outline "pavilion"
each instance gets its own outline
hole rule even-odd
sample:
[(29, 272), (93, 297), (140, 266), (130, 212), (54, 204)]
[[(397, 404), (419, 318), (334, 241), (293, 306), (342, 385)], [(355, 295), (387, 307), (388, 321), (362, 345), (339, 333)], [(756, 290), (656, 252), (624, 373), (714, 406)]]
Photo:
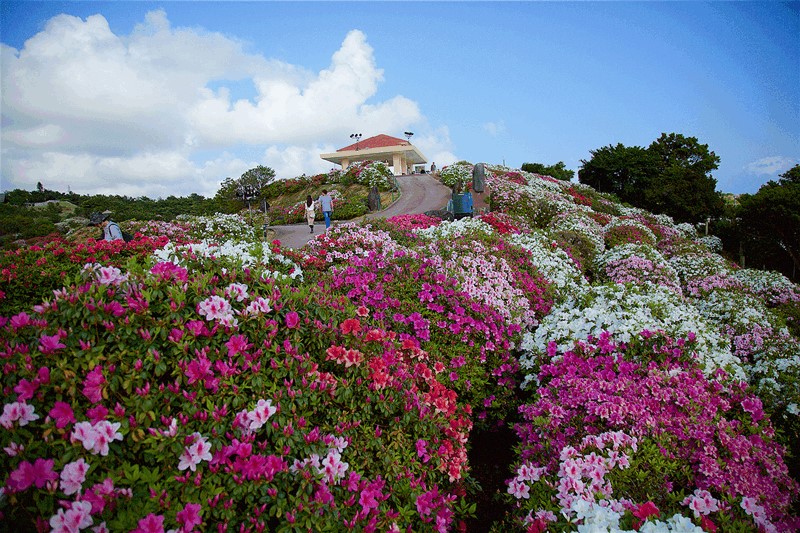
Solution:
[(408, 141), (389, 136), (384, 134), (380, 134), (357, 142), (348, 146), (339, 149), (333, 153), (324, 153), (320, 155), (321, 159), (340, 165), (346, 170), (352, 163), (366, 160), (381, 161), (392, 167), (395, 175), (411, 174), (415, 165), (424, 165), (427, 161), (424, 155)]

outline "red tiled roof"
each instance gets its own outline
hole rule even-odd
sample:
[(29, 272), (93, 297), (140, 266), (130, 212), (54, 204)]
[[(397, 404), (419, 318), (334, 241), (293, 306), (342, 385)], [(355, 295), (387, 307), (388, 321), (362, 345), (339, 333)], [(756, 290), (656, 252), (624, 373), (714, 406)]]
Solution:
[(408, 141), (389, 136), (384, 134), (376, 135), (337, 150), (337, 152), (356, 150), (357, 145), (359, 150), (397, 146), (406, 146), (411, 144)]

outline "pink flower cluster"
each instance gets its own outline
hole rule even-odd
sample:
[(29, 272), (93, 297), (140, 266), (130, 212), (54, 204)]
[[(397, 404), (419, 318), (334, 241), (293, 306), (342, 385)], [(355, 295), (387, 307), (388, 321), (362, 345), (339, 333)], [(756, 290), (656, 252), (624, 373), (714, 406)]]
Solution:
[[(624, 432), (632, 437), (654, 439), (661, 446), (665, 457), (682, 462), (691, 473), (690, 483), (697, 487), (733, 498), (743, 497), (760, 498), (769, 520), (774, 523), (786, 522), (791, 501), (798, 493), (798, 484), (790, 477), (783, 459), (783, 448), (773, 440), (774, 431), (762, 411), (760, 401), (745, 392), (746, 384), (733, 382), (720, 370), (712, 381), (705, 377), (691, 354), (692, 342), (675, 341), (662, 335), (649, 332), (628, 345), (578, 343), (572, 351), (567, 351), (559, 361), (542, 366), (539, 378), (538, 400), (519, 409), (526, 421), (515, 428), (521, 440), (521, 459), (528, 460), (537, 459), (544, 467), (555, 468), (558, 463), (558, 454), (580, 439), (612, 430)], [(636, 353), (636, 358), (650, 363), (635, 363), (626, 358), (627, 352)], [(666, 479), (663, 490), (670, 492), (671, 481)]]
[(80, 442), (86, 450), (90, 451), (94, 454), (98, 454), (102, 456), (107, 456), (109, 452), (111, 443), (115, 441), (123, 441), (123, 435), (119, 430), (122, 423), (116, 422), (110, 422), (106, 420), (101, 420), (94, 423), (87, 421), (76, 423), (70, 435), (70, 439), (72, 443)]

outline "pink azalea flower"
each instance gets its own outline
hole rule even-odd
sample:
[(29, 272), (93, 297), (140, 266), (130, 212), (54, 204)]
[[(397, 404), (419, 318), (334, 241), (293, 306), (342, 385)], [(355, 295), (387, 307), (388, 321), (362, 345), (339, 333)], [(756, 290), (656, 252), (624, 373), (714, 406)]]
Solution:
[(102, 385), (107, 382), (103, 374), (103, 369), (102, 365), (98, 365), (90, 372), (89, 372), (84, 380), (82, 392), (92, 403), (98, 403), (103, 400), (102, 393)]
[(193, 530), (195, 526), (199, 526), (202, 524), (201, 511), (202, 507), (200, 504), (192, 503), (187, 503), (183, 509), (177, 513), (176, 519), (181, 525), (183, 530), (188, 531)]
[(50, 518), (49, 523), (52, 528), (51, 533), (74, 533), (91, 526), (93, 522), (91, 515), (91, 503), (84, 501), (72, 502), (67, 510), (59, 509), (56, 515)]
[(763, 406), (761, 400), (756, 397), (749, 397), (742, 401), (742, 406), (745, 411), (751, 414), (753, 422), (757, 422), (764, 418)]
[(164, 519), (164, 515), (156, 515), (151, 513), (146, 517), (139, 520), (137, 528), (131, 533), (164, 533), (164, 529), (163, 525)]
[(526, 484), (521, 482), (514, 478), (508, 485), (507, 492), (513, 496), (518, 499), (529, 499), (530, 495), (530, 487)]
[(0, 417), (0, 426), (10, 429), (12, 428), (14, 422), (18, 421), (20, 426), (24, 426), (33, 421), (39, 419), (39, 415), (35, 414), (35, 409), (33, 405), (29, 405), (24, 402), (15, 402), (8, 404), (4, 404), (3, 413)]
[(219, 320), (232, 315), (233, 311), (229, 302), (220, 296), (213, 295), (198, 304), (197, 309), (198, 313), (202, 316), (205, 316), (207, 321)]
[(62, 338), (58, 334), (50, 336), (43, 334), (40, 339), (39, 350), (44, 354), (50, 354), (56, 351), (56, 350), (66, 348), (66, 345), (60, 342)]
[(58, 475), (53, 471), (54, 460), (38, 458), (32, 465), (29, 461), (24, 461), (10, 474), (7, 486), (13, 491), (20, 492), (35, 484), (37, 488), (42, 488), (50, 481), (54, 481), (58, 479)]
[(87, 471), (91, 467), (84, 460), (82, 457), (76, 461), (66, 464), (63, 469), (60, 476), (61, 480), (61, 489), (65, 494), (70, 495), (80, 491), (85, 480)]
[(10, 320), (10, 324), (12, 328), (17, 329), (24, 327), (31, 324), (31, 320), (28, 314), (24, 312), (18, 314), (13, 316)]
[(300, 320), (298, 313), (292, 311), (286, 314), (285, 320), (285, 324), (287, 328), (292, 329), (296, 328), (299, 324)]
[(178, 467), (179, 470), (186, 470), (187, 468), (194, 472), (198, 464), (203, 460), (209, 461), (213, 458), (210, 452), (211, 446), (200, 433), (194, 432), (190, 438), (194, 439), (190, 445), (184, 448), (183, 452), (179, 458), (180, 459)]
[(271, 416), (277, 412), (277, 408), (272, 406), (271, 400), (260, 399), (257, 404), (256, 408), (254, 410), (247, 413), (247, 418), (250, 422), (248, 427), (252, 430), (256, 430), (262, 427)]
[(128, 274), (123, 274), (118, 268), (111, 266), (107, 267), (102, 267), (97, 270), (96, 274), (96, 278), (99, 283), (103, 285), (118, 285), (120, 284), (128, 279)]
[(34, 382), (31, 382), (26, 379), (21, 379), (18, 384), (14, 387), (14, 391), (18, 394), (18, 401), (26, 401), (32, 398), (39, 386), (38, 380), (34, 380)]
[(50, 410), (49, 417), (56, 421), (56, 427), (60, 429), (65, 427), (71, 423), (75, 424), (75, 415), (72, 411), (72, 407), (66, 402), (56, 402), (55, 406)]

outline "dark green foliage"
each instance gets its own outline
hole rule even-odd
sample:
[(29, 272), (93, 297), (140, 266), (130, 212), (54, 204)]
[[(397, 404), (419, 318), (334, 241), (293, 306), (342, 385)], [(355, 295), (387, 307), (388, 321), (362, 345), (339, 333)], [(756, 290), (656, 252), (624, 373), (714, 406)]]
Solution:
[(521, 166), (521, 170), (528, 172), (549, 176), (564, 181), (570, 181), (574, 176), (574, 171), (565, 168), (565, 162), (559, 161), (557, 164), (548, 166), (541, 163), (525, 163)]
[(716, 191), (716, 180), (709, 174), (718, 167), (719, 157), (708, 149), (708, 145), (700, 144), (696, 138), (673, 133), (664, 133), (646, 149), (641, 147), (609, 146), (591, 152), (592, 158), (588, 161), (582, 160), (583, 165), (578, 174), (580, 182), (591, 186), (599, 191), (614, 194), (622, 201), (653, 212), (670, 215), (678, 222), (699, 222), (721, 213), (723, 208), (722, 197)]
[(760, 268), (766, 266), (780, 270), (790, 277), (794, 277), (800, 264), (800, 165), (798, 165), (781, 175), (781, 180), (777, 182), (771, 181), (761, 187), (755, 195), (742, 195), (738, 214), (740, 235), (745, 256), (753, 258), (754, 266)]
[[(6, 192), (6, 203), (0, 204), (0, 248), (18, 239), (28, 239), (58, 232), (57, 222), (73, 217), (88, 218), (89, 213), (96, 212), (111, 211), (113, 220), (119, 222), (135, 219), (140, 220), (159, 220), (170, 221), (180, 214), (209, 215), (219, 212), (225, 212), (222, 205), (215, 200), (195, 194), (185, 197), (171, 196), (165, 199), (154, 200), (146, 197), (134, 198), (124, 196), (84, 195), (45, 190), (27, 191), (18, 189)], [(48, 201), (59, 201), (45, 206), (34, 205)]]

